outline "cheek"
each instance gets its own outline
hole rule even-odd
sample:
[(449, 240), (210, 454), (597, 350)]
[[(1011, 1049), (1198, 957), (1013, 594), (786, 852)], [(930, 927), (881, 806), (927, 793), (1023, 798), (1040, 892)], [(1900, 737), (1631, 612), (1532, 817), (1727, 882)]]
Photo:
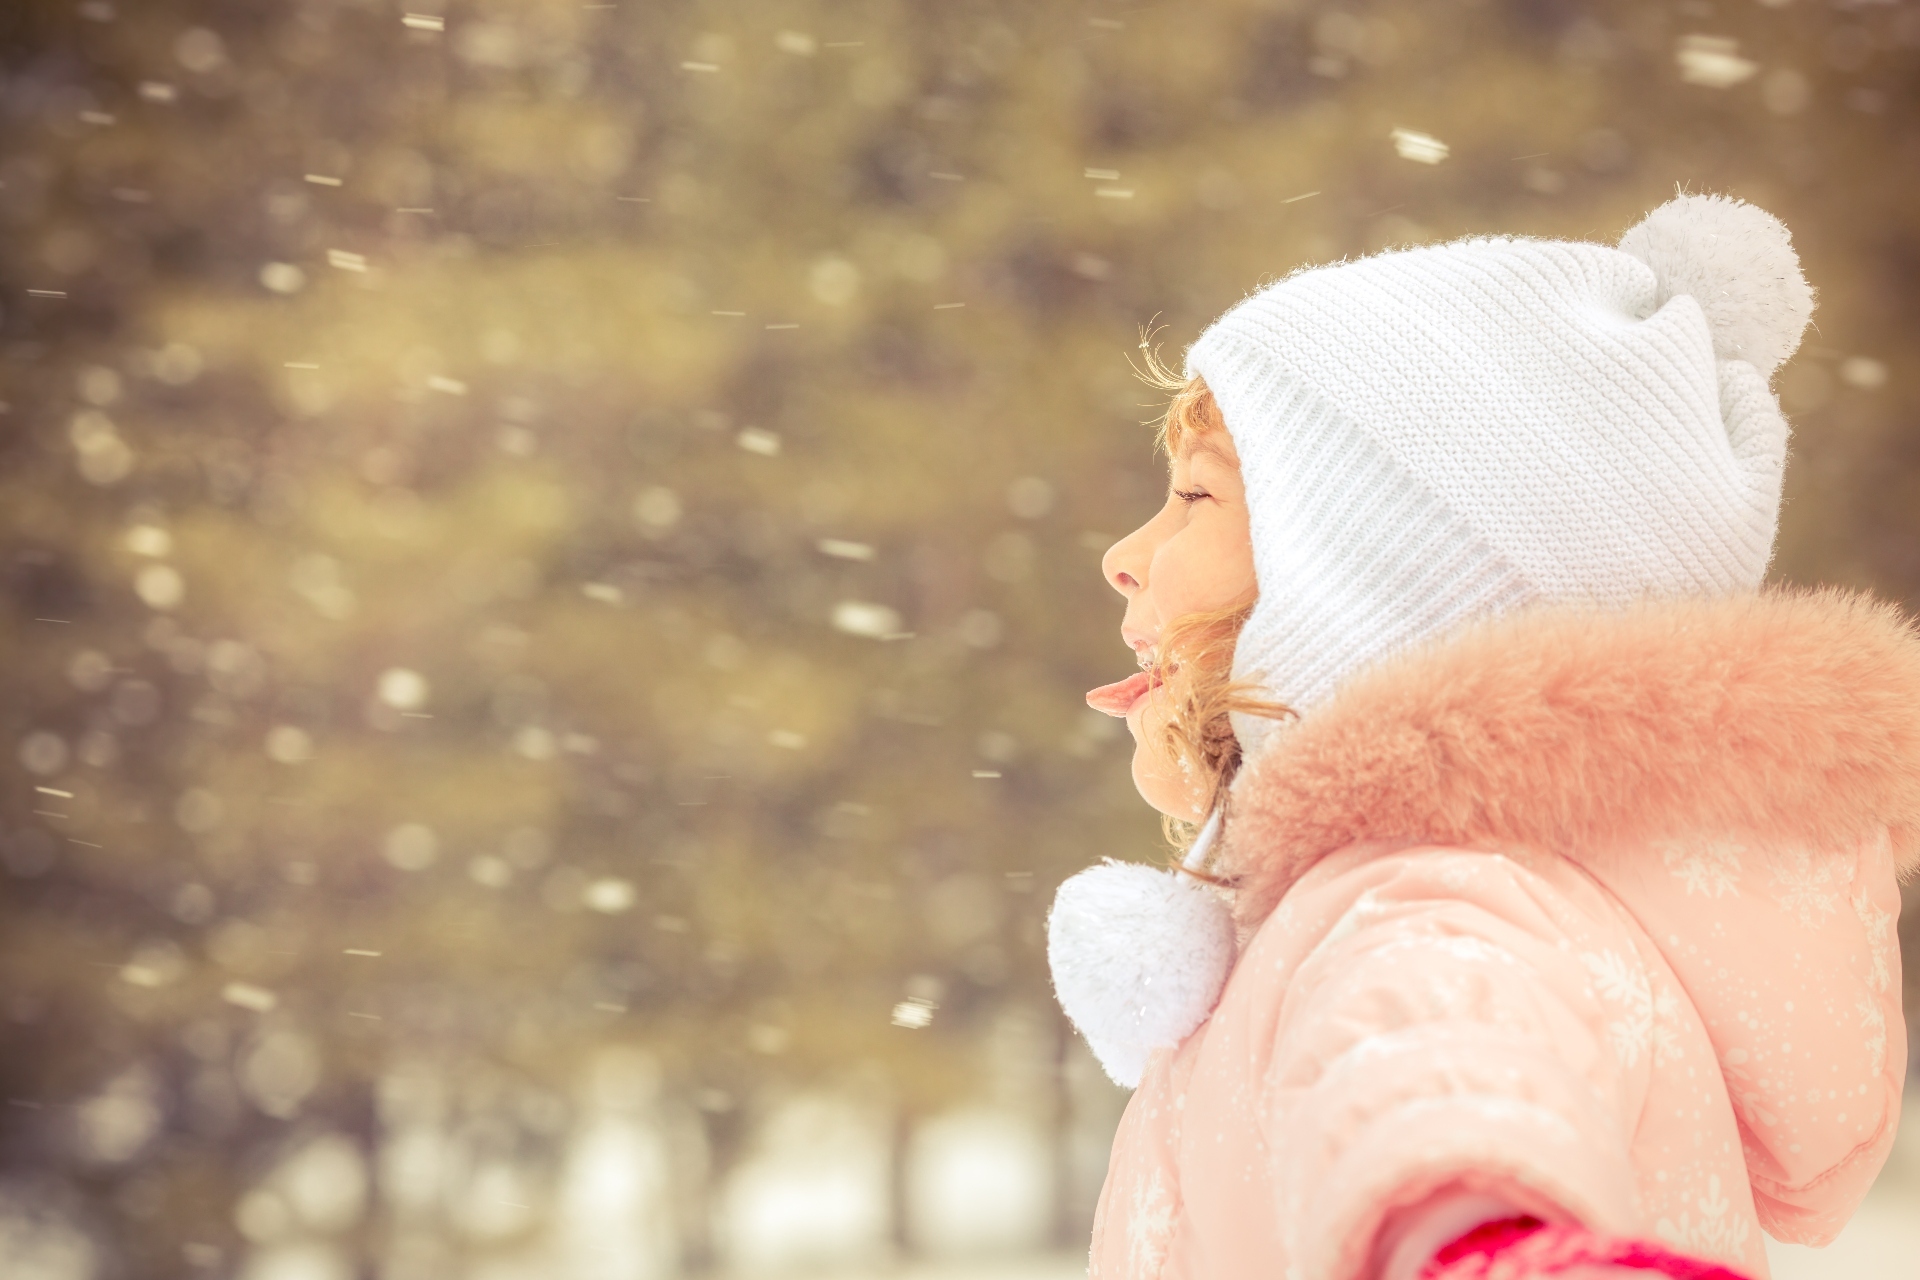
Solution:
[(1143, 603), (1151, 606), (1155, 616), (1156, 629), (1204, 608), (1203, 567), (1192, 562), (1196, 559), (1185, 546), (1169, 546), (1156, 557), (1151, 567), (1150, 590), (1145, 594), (1152, 597)]
[(1218, 532), (1210, 527), (1204, 531), (1192, 528), (1173, 540), (1157, 555), (1152, 569), (1154, 602), (1161, 620), (1169, 623), (1183, 616), (1230, 607), (1245, 599), (1255, 588), (1250, 549), (1243, 540), (1212, 536)]

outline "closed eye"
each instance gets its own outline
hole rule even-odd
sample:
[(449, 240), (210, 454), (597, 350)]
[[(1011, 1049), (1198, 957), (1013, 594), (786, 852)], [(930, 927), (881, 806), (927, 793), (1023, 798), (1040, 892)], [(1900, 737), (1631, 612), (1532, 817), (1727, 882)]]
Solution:
[(1185, 490), (1173, 489), (1173, 495), (1189, 505), (1211, 495), (1202, 490)]

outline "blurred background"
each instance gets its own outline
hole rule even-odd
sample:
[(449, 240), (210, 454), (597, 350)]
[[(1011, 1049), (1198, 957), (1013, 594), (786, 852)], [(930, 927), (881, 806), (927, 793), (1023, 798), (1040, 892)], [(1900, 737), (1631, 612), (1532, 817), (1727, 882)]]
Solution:
[[(1243, 293), (1302, 264), (1479, 231), (1611, 238), (1678, 187), (1742, 195), (1787, 220), (1821, 296), (1816, 329), (1779, 384), (1797, 433), (1775, 576), (1920, 597), (1920, 3), (1799, 0), (1208, 0), (1207, 4), (869, 0), (9, 0), (0, 10), (0, 673), (0, 1268), (12, 1280), (230, 1276), (250, 1280), (663, 1280), (684, 1275), (1077, 1275), (1122, 1093), (1104, 1080), (1049, 999), (1041, 920), (1057, 881), (1099, 857), (1163, 858), (1155, 822), (1128, 785), (1126, 736), (1080, 696), (1130, 669), (1098, 554), (1159, 502), (1147, 427), (1158, 403), (1128, 367), (1150, 322), (1169, 360)], [(1909, 1145), (1834, 1251), (1780, 1250), (1786, 1280), (1920, 1276), (1920, 1149)]]

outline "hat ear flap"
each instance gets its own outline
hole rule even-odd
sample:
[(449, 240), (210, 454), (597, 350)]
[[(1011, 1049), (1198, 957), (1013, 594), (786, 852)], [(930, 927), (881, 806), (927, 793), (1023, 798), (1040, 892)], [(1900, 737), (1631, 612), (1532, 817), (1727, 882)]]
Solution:
[(1718, 365), (1720, 410), (1733, 457), (1742, 477), (1748, 526), (1745, 536), (1761, 573), (1770, 560), (1777, 524), (1790, 431), (1789, 423), (1760, 371), (1744, 361), (1725, 361)]

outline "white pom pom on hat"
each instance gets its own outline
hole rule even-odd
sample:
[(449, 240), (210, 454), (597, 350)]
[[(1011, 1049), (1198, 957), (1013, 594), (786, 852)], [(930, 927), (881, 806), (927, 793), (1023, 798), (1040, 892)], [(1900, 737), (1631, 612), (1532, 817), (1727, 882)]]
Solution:
[(1701, 306), (1713, 336), (1716, 356), (1724, 360), (1744, 360), (1768, 377), (1796, 351), (1814, 308), (1814, 291), (1804, 277), (1787, 228), (1776, 216), (1743, 201), (1718, 194), (1682, 195), (1655, 209), (1621, 237), (1618, 248), (1651, 267), (1659, 284), (1654, 306), (1664, 306), (1674, 295), (1689, 295)]

